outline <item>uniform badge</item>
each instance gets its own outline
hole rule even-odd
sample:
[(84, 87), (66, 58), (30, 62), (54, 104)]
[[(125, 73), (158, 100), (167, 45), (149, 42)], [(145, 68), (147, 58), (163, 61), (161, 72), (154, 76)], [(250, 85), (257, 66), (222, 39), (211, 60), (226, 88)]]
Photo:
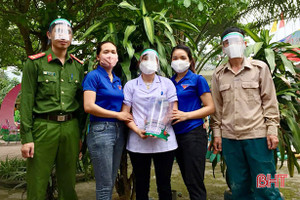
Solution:
[(119, 88), (120, 91), (122, 88), (122, 86), (120, 85), (116, 86)]
[(188, 84), (182, 84), (180, 85), (184, 88), (182, 89), (185, 89), (190, 85)]

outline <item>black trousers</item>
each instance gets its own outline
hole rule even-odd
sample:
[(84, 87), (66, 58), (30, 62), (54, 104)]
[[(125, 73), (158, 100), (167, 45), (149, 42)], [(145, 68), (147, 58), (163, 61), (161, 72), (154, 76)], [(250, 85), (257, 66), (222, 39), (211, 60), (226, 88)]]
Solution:
[(137, 153), (129, 152), (130, 157), (133, 168), (133, 171), (135, 175), (136, 183), (136, 200), (148, 200), (148, 197), (150, 180), (151, 160), (153, 159), (154, 163), (156, 179), (157, 189), (160, 200), (172, 200), (171, 185), (170, 181), (173, 163), (174, 161), (175, 151), (167, 151), (169, 152), (155, 153), (146, 154), (144, 153)]
[(208, 143), (207, 138), (206, 130), (205, 130), (202, 125), (187, 133), (177, 134), (176, 137), (178, 144), (178, 148), (176, 151), (176, 159), (179, 165), (183, 179), (187, 188), (189, 192), (190, 198), (192, 200), (206, 200), (206, 189), (204, 183), (205, 161), (206, 161), (207, 143)]

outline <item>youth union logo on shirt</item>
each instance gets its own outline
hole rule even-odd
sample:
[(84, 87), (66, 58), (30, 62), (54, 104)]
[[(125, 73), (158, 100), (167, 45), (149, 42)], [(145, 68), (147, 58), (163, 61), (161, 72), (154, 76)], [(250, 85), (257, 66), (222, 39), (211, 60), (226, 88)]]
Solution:
[(188, 84), (182, 84), (180, 85), (184, 88), (182, 89), (185, 89), (190, 85)]
[(120, 85), (118, 85), (119, 90), (123, 89), (122, 88), (122, 86)]

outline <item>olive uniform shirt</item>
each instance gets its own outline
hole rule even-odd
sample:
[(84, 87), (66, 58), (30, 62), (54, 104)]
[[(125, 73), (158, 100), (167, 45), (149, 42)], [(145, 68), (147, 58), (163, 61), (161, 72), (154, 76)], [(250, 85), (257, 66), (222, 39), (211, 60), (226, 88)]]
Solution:
[(246, 139), (261, 138), (265, 137), (269, 134), (277, 136), (277, 131), (279, 123), (279, 114), (275, 88), (270, 71), (266, 63), (258, 60), (244, 58), (240, 72), (235, 73), (230, 66), (229, 62), (217, 68), (214, 73), (212, 79), (212, 95), (215, 105), (216, 111), (211, 117), (211, 126), (215, 137), (220, 135), (224, 138), (241, 140)]
[(34, 114), (58, 114), (73, 113), (80, 119), (79, 124), (83, 124), (82, 123), (84, 113), (83, 108), (83, 96), (81, 84), (84, 74), (83, 66), (81, 61), (71, 54), (67, 53), (65, 61), (63, 65), (50, 48), (46, 52), (31, 56), (27, 60), (23, 69), (22, 85), (21, 90), (21, 126), (20, 131), (22, 144), (26, 143), (33, 142), (32, 133)]

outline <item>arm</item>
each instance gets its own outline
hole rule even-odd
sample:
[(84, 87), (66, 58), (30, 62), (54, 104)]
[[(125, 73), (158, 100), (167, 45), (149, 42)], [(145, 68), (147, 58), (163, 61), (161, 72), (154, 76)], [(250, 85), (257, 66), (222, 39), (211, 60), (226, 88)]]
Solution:
[(37, 71), (33, 61), (31, 60), (27, 60), (23, 69), (22, 83), (21, 92), (21, 104), (20, 111), (21, 119), (20, 130), (22, 146), (21, 150), (23, 158), (33, 157), (34, 153), (34, 145), (32, 136), (33, 118), (32, 119), (33, 113), (33, 108), (35, 99), (35, 95), (37, 86)]
[(214, 113), (215, 109), (212, 97), (210, 93), (204, 93), (200, 96), (202, 103), (203, 101), (203, 107), (197, 110), (188, 112), (178, 111), (180, 110), (174, 110), (173, 113), (172, 120), (176, 120), (173, 124), (173, 125), (179, 122), (186, 121), (186, 120), (203, 118), (213, 113)]
[(125, 111), (118, 112), (105, 109), (95, 104), (96, 96), (96, 92), (86, 90), (88, 91), (84, 91), (84, 111), (88, 113), (98, 117), (111, 118), (115, 118), (121, 121), (128, 121), (132, 120), (132, 117), (130, 113), (128, 112), (123, 112)]
[(212, 90), (212, 97), (215, 107), (215, 111), (211, 116), (210, 125), (212, 129), (214, 138), (214, 143), (213, 141), (214, 148), (215, 150), (220, 151), (222, 150), (221, 130), (222, 113), (222, 109), (223, 103), (221, 95), (219, 89), (219, 87), (216, 76), (216, 72), (213, 74), (211, 86)]
[(260, 75), (260, 93), (262, 102), (263, 114), (265, 121), (264, 119), (267, 129), (267, 138), (268, 148), (271, 149), (276, 149), (277, 146), (279, 142), (277, 137), (278, 133), (279, 120), (280, 120), (279, 116), (278, 103), (276, 95), (276, 92), (273, 80), (271, 74), (267, 65), (266, 65), (262, 67)]
[[(147, 132), (146, 131), (138, 128), (133, 120), (125, 122), (127, 126), (137, 134), (143, 139), (147, 138), (147, 136), (143, 135)], [(125, 104), (123, 104), (122, 108), (122, 112), (130, 113), (131, 109), (131, 107)]]

